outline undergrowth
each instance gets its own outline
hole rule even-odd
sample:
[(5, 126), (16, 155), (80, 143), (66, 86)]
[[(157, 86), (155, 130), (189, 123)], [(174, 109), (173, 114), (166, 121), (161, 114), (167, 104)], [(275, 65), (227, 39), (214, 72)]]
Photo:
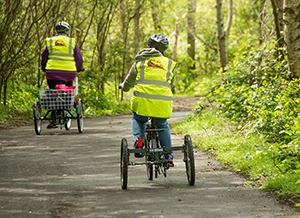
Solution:
[[(27, 124), (32, 121), (33, 117), (33, 111), (32, 107), (34, 103), (34, 101), (39, 99), (39, 89), (31, 86), (27, 84), (20, 84), (14, 87), (9, 93), (9, 100), (6, 102), (6, 106), (0, 103), (0, 128), (4, 128), (18, 126), (18, 125)], [(113, 115), (127, 113), (130, 111), (130, 102), (128, 98), (122, 101), (118, 101), (116, 96), (114, 92), (110, 90), (109, 92), (105, 94), (101, 93), (98, 89), (92, 89), (86, 90), (82, 89), (76, 97), (82, 99), (83, 108), (85, 112), (85, 116), (94, 116)], [(42, 113), (44, 114), (48, 111), (44, 110), (43, 109)], [(47, 89), (46, 86), (40, 89)]]
[[(186, 131), (193, 136), (195, 145), (202, 149), (213, 153), (219, 161), (230, 166), (236, 171), (248, 176), (251, 182), (264, 190), (273, 192), (299, 202), (300, 192), (300, 106), (300, 79), (292, 76), (288, 71), (286, 56), (277, 57), (278, 49), (274, 40), (253, 49), (249, 52), (237, 55), (235, 59), (229, 63), (226, 71), (221, 75), (208, 78), (202, 78), (196, 90), (202, 96), (194, 110), (194, 114), (184, 121), (174, 125), (174, 129), (179, 133)], [(295, 206), (300, 206), (300, 203)]]
[(266, 191), (274, 192), (283, 197), (288, 197), (296, 202), (299, 197), (300, 184), (297, 182), (299, 179), (299, 173), (292, 171), (287, 172), (280, 168), (280, 163), (277, 159), (278, 154), (276, 148), (281, 147), (276, 144), (267, 142), (258, 135), (256, 134), (249, 134), (243, 130), (238, 129), (238, 126), (233, 123), (227, 118), (214, 109), (205, 109), (199, 112), (199, 110), (180, 122), (172, 124), (172, 130), (179, 134), (190, 134), (193, 140), (193, 144), (198, 148), (214, 154), (217, 160), (231, 167), (233, 171), (241, 173), (248, 177), (252, 184)]

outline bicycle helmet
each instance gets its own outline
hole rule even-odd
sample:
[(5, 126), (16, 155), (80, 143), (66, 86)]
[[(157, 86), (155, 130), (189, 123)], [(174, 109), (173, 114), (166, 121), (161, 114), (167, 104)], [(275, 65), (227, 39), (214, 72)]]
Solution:
[(162, 53), (168, 48), (169, 42), (167, 38), (164, 34), (153, 34), (148, 40), (148, 46), (151, 46), (149, 47), (154, 48), (158, 50)]
[(62, 22), (58, 22), (55, 27), (56, 32), (59, 34), (60, 32), (60, 34), (64, 34), (68, 35), (69, 33), (70, 27), (68, 23), (64, 21), (60, 21)]

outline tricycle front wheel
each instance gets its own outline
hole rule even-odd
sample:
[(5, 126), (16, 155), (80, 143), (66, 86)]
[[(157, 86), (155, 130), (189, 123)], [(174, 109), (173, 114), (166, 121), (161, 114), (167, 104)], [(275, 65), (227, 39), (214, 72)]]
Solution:
[[(146, 164), (147, 172), (148, 180), (153, 180), (153, 164), (152, 163), (148, 163)], [(146, 160), (147, 162), (147, 159)]]
[(82, 133), (84, 129), (84, 115), (82, 103), (80, 99), (78, 100), (79, 102), (77, 106), (76, 105), (77, 109), (76, 107), (77, 115), (77, 124), (79, 133)]
[(72, 122), (72, 117), (70, 116), (69, 115), (67, 112), (64, 112), (64, 116), (66, 120), (65, 121), (65, 128), (66, 130), (70, 130)]

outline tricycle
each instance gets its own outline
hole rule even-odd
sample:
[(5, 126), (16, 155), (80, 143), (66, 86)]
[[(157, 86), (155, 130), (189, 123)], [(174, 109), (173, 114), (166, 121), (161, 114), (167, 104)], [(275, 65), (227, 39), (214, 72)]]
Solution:
[[(167, 170), (174, 166), (173, 162), (172, 164), (169, 164), (164, 155), (177, 150), (183, 152), (183, 161), (185, 162), (187, 179), (190, 186), (193, 186), (195, 183), (195, 166), (193, 146), (191, 138), (188, 134), (184, 136), (184, 142), (182, 146), (175, 146), (167, 148), (160, 145), (158, 132), (165, 130), (163, 129), (159, 129), (155, 127), (154, 123), (151, 117), (146, 126), (144, 148), (128, 148), (128, 144), (126, 138), (122, 138), (121, 142), (120, 163), (121, 185), (122, 189), (127, 189), (128, 181), (128, 166), (142, 165), (146, 165), (147, 175), (149, 180), (153, 180), (153, 176), (158, 177), (158, 175), (163, 174), (166, 178)], [(130, 154), (136, 154), (136, 153), (140, 154), (145, 157), (144, 161), (136, 162), (130, 162)]]
[(45, 120), (49, 121), (49, 123), (54, 121), (56, 126), (60, 127), (61, 130), (64, 126), (66, 130), (70, 130), (71, 126), (72, 119), (76, 119), (79, 133), (82, 133), (84, 128), (84, 113), (81, 99), (75, 97), (77, 93), (77, 87), (72, 87), (64, 86), (64, 84), (59, 84), (59, 87), (57, 84), (55, 89), (39, 90), (39, 99), (34, 101), (33, 108), (33, 116), (35, 133), (40, 136), (42, 129), (42, 121)]

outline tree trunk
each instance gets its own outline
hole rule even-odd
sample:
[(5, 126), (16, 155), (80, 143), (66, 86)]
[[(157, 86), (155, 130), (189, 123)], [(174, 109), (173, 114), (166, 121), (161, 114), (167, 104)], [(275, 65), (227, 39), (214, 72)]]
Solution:
[[(126, 12), (125, 7), (126, 9), (126, 4), (125, 0), (121, 0), (119, 5), (120, 17), (121, 32), (123, 44), (124, 48), (123, 49), (124, 51), (122, 55), (122, 71), (120, 76), (120, 80), (122, 80), (125, 78), (126, 64), (126, 58), (127, 54), (126, 53), (127, 43), (127, 39), (128, 29), (126, 23)], [(120, 100), (122, 101), (124, 97), (123, 91), (121, 91), (121, 93)]]
[(187, 51), (189, 56), (193, 62), (189, 65), (189, 69), (193, 70), (196, 68), (195, 61), (195, 20), (196, 8), (196, 4), (195, 0), (189, 0), (188, 3), (188, 8), (187, 23), (188, 27), (187, 28), (187, 41), (188, 47)]
[(281, 47), (283, 47), (283, 39), (282, 41), (283, 35), (282, 37), (281, 31), (284, 29), (281, 29), (280, 23), (279, 19), (280, 19), (278, 11), (279, 11), (279, 9), (280, 5), (277, 5), (277, 4), (276, 0), (271, 0), (273, 12), (275, 27), (276, 36), (279, 49)]
[(133, 44), (134, 48), (134, 53), (136, 53), (138, 52), (140, 48), (139, 49), (140, 35), (140, 15), (141, 17), (140, 6), (141, 8), (140, 0), (135, 0), (135, 8), (134, 25), (134, 31), (135, 29), (134, 36), (134, 42), (137, 42)]
[(224, 28), (224, 24), (222, 8), (222, 0), (216, 0), (217, 20), (217, 37), (218, 49), (219, 57), (221, 72), (225, 72), (225, 68), (228, 62), (227, 51), (226, 39), (229, 34), (230, 29), (231, 25), (232, 17), (232, 9), (233, 4), (232, 0), (229, 1), (229, 10), (228, 14), (227, 25), (225, 29)]
[(152, 17), (155, 31), (160, 31), (162, 30), (162, 26), (160, 24), (160, 17), (158, 13), (156, 12), (152, 12)]
[(175, 32), (174, 30), (175, 41), (173, 47), (172, 54), (172, 58), (175, 62), (177, 59), (177, 47), (178, 43), (179, 29), (179, 25), (178, 21), (175, 25)]
[(264, 38), (264, 34), (263, 27), (265, 26), (264, 22), (265, 18), (265, 4), (266, 0), (260, 0), (259, 11), (259, 42), (261, 46), (263, 44), (265, 40)]
[(300, 24), (299, 20), (300, 12), (300, 1), (298, 0), (285, 0), (284, 5), (284, 14), (285, 28), (284, 30), (285, 40), (287, 47), (288, 60), (289, 70), (293, 76), (300, 78), (300, 51), (299, 53), (300, 45)]
[(150, 0), (149, 3), (150, 3), (150, 7), (153, 23), (153, 25), (155, 32), (159, 33), (160, 32), (164, 29), (163, 28), (161, 24), (162, 24), (162, 21), (160, 17), (161, 9), (160, 10), (161, 5), (159, 1), (155, 0)]
[(283, 4), (284, 4), (283, 0), (276, 0), (277, 8), (278, 18), (278, 22), (279, 28), (282, 32), (284, 30), (284, 26), (283, 15)]

